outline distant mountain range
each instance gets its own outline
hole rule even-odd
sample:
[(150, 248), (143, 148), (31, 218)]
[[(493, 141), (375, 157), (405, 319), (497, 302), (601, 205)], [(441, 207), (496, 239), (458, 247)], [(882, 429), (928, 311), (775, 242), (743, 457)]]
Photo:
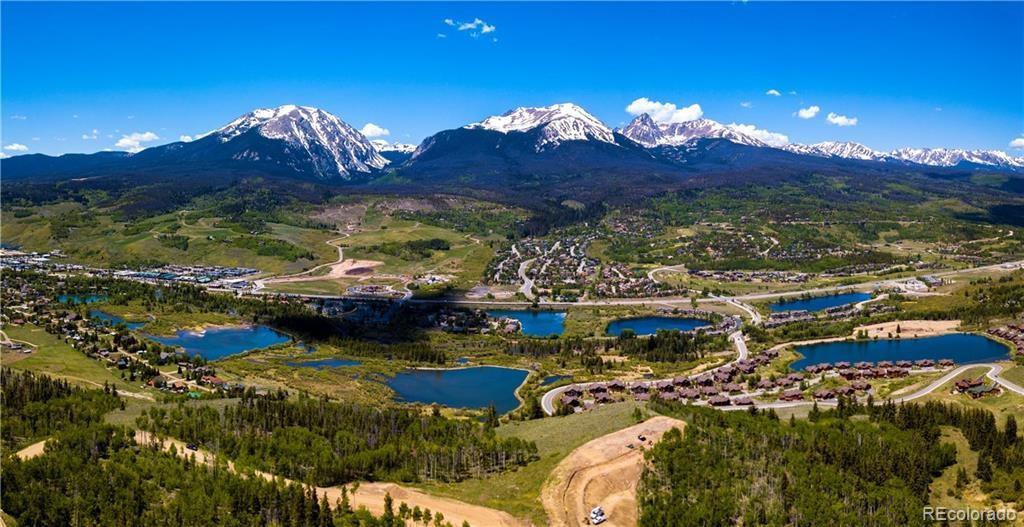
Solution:
[(741, 125), (725, 125), (706, 118), (677, 123), (658, 123), (644, 113), (619, 130), (613, 130), (579, 106), (566, 103), (543, 107), (520, 108), (429, 137), (417, 146), (369, 139), (336, 116), (317, 108), (291, 105), (255, 110), (191, 142), (177, 142), (150, 148), (134, 154), (111, 152), (57, 156), (25, 155), (3, 159), (1, 167), (7, 180), (34, 178), (72, 179), (115, 173), (141, 175), (152, 172), (198, 174), (212, 170), (263, 174), (323, 182), (364, 183), (380, 178), (417, 183), (460, 182), (499, 189), (503, 186), (529, 184), (543, 186), (542, 177), (556, 181), (584, 177), (596, 178), (595, 183), (622, 184), (624, 176), (664, 183), (706, 172), (761, 166), (777, 171), (818, 169), (831, 166), (849, 169), (845, 162), (862, 163), (856, 167), (884, 170), (893, 167), (980, 169), (1024, 173), (1024, 157), (1013, 157), (1001, 151), (905, 148), (886, 153), (852, 142), (823, 142), (810, 145), (770, 144)]

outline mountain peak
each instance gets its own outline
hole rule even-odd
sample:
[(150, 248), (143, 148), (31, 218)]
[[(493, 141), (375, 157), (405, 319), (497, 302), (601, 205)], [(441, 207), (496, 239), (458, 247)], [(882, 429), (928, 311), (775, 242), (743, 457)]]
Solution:
[(619, 132), (626, 137), (648, 148), (658, 146), (679, 146), (701, 138), (716, 138), (725, 139), (735, 143), (751, 146), (766, 147), (766, 143), (729, 125), (724, 125), (710, 119), (702, 118), (676, 123), (657, 123), (646, 113), (638, 116)]
[(615, 144), (614, 136), (611, 130), (598, 119), (579, 106), (572, 103), (561, 103), (543, 107), (520, 107), (496, 116), (489, 117), (479, 122), (466, 125), (465, 129), (482, 129), (500, 132), (499, 133), (541, 131), (541, 136), (536, 145), (537, 150), (541, 151), (550, 146), (557, 146), (565, 141), (578, 141), (595, 140)]
[[(361, 133), (331, 113), (314, 107), (287, 104), (274, 108), (263, 108), (244, 114), (227, 125), (208, 134), (221, 143), (228, 143), (245, 134), (254, 133), (263, 138), (283, 142), (288, 155), (296, 157), (295, 162), (288, 165), (304, 165), (309, 161), (309, 169), (317, 178), (326, 179), (337, 177), (348, 179), (352, 172), (368, 173), (384, 167), (388, 162)], [(239, 159), (249, 158), (259, 153), (239, 152)]]

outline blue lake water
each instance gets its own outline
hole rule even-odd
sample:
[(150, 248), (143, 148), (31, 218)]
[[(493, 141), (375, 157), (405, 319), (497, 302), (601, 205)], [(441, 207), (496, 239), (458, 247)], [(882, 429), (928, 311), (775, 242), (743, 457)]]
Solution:
[(774, 312), (792, 311), (797, 310), (818, 311), (841, 305), (855, 303), (870, 299), (871, 295), (868, 293), (852, 292), (842, 294), (825, 296), (806, 299), (797, 299), (789, 301), (780, 301), (769, 305), (770, 310)]
[(225, 327), (209, 328), (201, 332), (182, 330), (172, 337), (162, 336), (148, 336), (153, 340), (169, 346), (183, 347), (189, 355), (197, 354), (208, 360), (215, 360), (246, 351), (264, 348), (277, 344), (288, 342), (291, 338), (266, 326), (246, 326), (244, 327)]
[(545, 377), (540, 384), (540, 386), (547, 386), (555, 383), (565, 379), (572, 379), (572, 375), (550, 375)]
[(453, 408), (484, 408), (493, 402), (499, 414), (504, 414), (516, 408), (520, 404), (513, 393), (528, 375), (528, 371), (490, 366), (479, 366), (460, 369), (434, 370), (409, 370), (401, 372), (387, 382), (388, 386), (396, 392), (396, 399), (407, 402), (416, 402), (428, 404), (436, 403)]
[(347, 359), (335, 358), (324, 359), (309, 361), (301, 361), (287, 362), (287, 366), (300, 367), (310, 367), (318, 369), (343, 367), (350, 366), (357, 366), (361, 364), (361, 361)]
[(501, 310), (487, 311), (489, 317), (498, 318), (502, 317), (513, 318), (520, 321), (523, 335), (538, 337), (547, 337), (551, 335), (561, 335), (564, 331), (564, 321), (567, 313), (560, 311), (553, 311)]
[(116, 326), (117, 324), (124, 323), (127, 328), (133, 330), (138, 329), (145, 326), (146, 322), (126, 322), (120, 317), (103, 312), (99, 310), (94, 309), (89, 311), (88, 315), (92, 319), (100, 320), (112, 326)]
[(108, 296), (103, 295), (59, 295), (57, 300), (61, 303), (68, 304), (89, 304), (106, 301)]
[(659, 330), (673, 330), (688, 331), (700, 327), (708, 326), (709, 322), (701, 319), (658, 316), (643, 317), (614, 320), (608, 326), (606, 331), (608, 335), (619, 336), (623, 330), (632, 329), (636, 335), (641, 336), (653, 335)]
[(1010, 349), (995, 341), (979, 335), (964, 333), (956, 333), (936, 337), (833, 342), (799, 346), (795, 350), (804, 356), (792, 364), (791, 369), (801, 370), (808, 365), (844, 361), (854, 363), (862, 361), (868, 362), (929, 359), (933, 360), (950, 359), (959, 364), (965, 364), (996, 361), (1008, 358)]

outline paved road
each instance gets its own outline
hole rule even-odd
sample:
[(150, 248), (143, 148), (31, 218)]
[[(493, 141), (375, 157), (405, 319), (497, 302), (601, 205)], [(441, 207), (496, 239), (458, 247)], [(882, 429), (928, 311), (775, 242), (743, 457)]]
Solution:
[[(713, 373), (721, 369), (736, 363), (738, 361), (747, 359), (749, 355), (748, 349), (745, 343), (742, 331), (737, 331), (729, 335), (729, 337), (737, 351), (737, 357), (731, 361), (711, 369), (695, 374), (688, 376), (692, 379), (705, 374)], [(576, 383), (572, 385), (561, 386), (550, 390), (543, 395), (541, 399), (541, 405), (544, 412), (548, 415), (554, 415), (555, 411), (554, 401), (570, 386), (576, 386), (584, 390), (594, 384), (602, 383), (606, 381), (596, 381), (587, 383)], [(659, 380), (649, 381), (650, 382), (659, 382)], [(670, 379), (660, 379), (663, 380), (672, 380)]]
[(537, 258), (521, 261), (518, 271), (519, 277), (523, 280), (523, 284), (520, 288), (520, 292), (528, 299), (532, 301), (536, 298), (533, 292), (533, 287), (534, 281), (528, 276), (527, 271), (529, 267)]

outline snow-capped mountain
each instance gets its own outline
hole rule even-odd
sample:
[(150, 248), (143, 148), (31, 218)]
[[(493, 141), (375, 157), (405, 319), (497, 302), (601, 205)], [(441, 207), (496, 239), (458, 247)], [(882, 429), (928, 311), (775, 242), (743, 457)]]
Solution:
[(406, 154), (410, 154), (415, 151), (417, 145), (396, 142), (390, 143), (385, 140), (378, 139), (370, 141), (379, 152), (396, 152)]
[(709, 119), (702, 118), (678, 123), (657, 123), (647, 114), (641, 114), (619, 131), (624, 136), (646, 147), (651, 148), (659, 146), (680, 146), (698, 139), (725, 139), (735, 143), (749, 146), (768, 147), (769, 145), (754, 137), (734, 128)]
[[(275, 108), (259, 109), (241, 116), (225, 126), (207, 134), (200, 141), (211, 139), (223, 144), (234, 142), (248, 135), (255, 134), (263, 138), (283, 143), (283, 154), (293, 159), (278, 159), (277, 163), (286, 165), (298, 170), (309, 170), (317, 179), (331, 179), (337, 177), (348, 179), (355, 173), (370, 173), (384, 167), (388, 162), (362, 134), (334, 115), (322, 110), (306, 106), (285, 105)], [(232, 154), (234, 159), (253, 161), (265, 161), (269, 153), (256, 148), (246, 148)]]
[(544, 107), (520, 107), (500, 115), (489, 117), (483, 121), (466, 125), (465, 129), (481, 129), (495, 131), (506, 134), (510, 132), (528, 132), (536, 130), (540, 132), (535, 147), (538, 152), (552, 147), (556, 147), (567, 141), (580, 141), (593, 140), (615, 144), (614, 134), (606, 125), (577, 105), (569, 103), (562, 103)]
[(882, 152), (876, 151), (862, 144), (853, 142), (844, 142), (827, 141), (809, 145), (797, 144), (782, 145), (782, 149), (796, 154), (850, 159), (877, 161), (883, 161), (890, 158), (889, 154)]
[(1016, 168), (1024, 168), (1024, 157), (1013, 157), (1002, 151), (994, 150), (972, 150), (937, 148), (904, 148), (895, 150), (891, 153), (891, 157), (904, 161), (925, 165), (947, 167), (954, 166), (963, 162), (981, 165)]

